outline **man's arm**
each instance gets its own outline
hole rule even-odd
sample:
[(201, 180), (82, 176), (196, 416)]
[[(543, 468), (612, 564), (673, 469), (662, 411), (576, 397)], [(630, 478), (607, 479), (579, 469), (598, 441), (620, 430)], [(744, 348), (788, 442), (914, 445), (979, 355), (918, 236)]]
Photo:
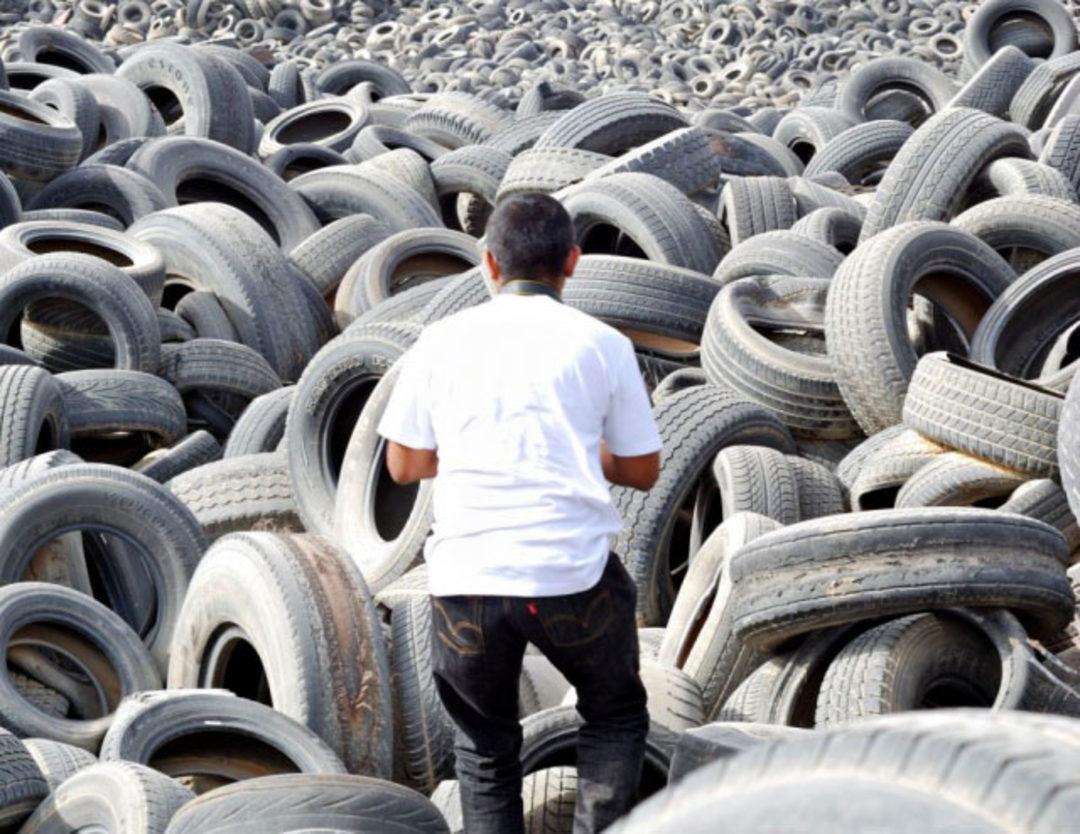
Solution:
[(610, 483), (646, 491), (656, 483), (660, 470), (660, 456), (659, 452), (635, 456), (618, 456), (611, 453), (606, 443), (601, 443), (601, 463), (604, 476)]
[(433, 449), (417, 449), (392, 441), (388, 441), (386, 452), (386, 464), (392, 479), (397, 483), (402, 485), (414, 483), (421, 480), (435, 477), (438, 470), (438, 458), (437, 451)]

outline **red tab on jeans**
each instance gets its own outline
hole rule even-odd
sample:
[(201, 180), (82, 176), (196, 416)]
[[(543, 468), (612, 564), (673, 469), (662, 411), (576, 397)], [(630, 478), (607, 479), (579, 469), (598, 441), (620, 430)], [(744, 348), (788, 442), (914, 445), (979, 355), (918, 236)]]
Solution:
[(527, 604), (527, 608), (530, 613), (534, 617), (538, 615), (538, 609), (535, 602), (529, 601)]

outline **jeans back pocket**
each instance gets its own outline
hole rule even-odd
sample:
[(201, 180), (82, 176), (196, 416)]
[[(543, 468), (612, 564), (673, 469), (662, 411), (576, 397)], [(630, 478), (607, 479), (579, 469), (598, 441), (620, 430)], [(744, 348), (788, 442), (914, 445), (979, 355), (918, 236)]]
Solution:
[(580, 594), (540, 601), (538, 619), (545, 634), (553, 645), (564, 648), (586, 645), (604, 636), (614, 618), (614, 607), (610, 589), (603, 585), (597, 588)]

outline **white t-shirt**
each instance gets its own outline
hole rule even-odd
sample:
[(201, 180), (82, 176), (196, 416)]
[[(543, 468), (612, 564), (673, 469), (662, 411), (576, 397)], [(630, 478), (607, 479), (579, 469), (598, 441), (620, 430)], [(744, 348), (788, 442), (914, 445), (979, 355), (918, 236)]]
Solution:
[(428, 326), (402, 361), (402, 369), (378, 430), (386, 438), (412, 448), (438, 450), (439, 468), (433, 489), (434, 526), (425, 548), (430, 593), (437, 595), (549, 596), (580, 592), (594, 586), (604, 570), (612, 539), (622, 527), (599, 462), (601, 437), (616, 456), (638, 456), (659, 451), (661, 442), (630, 341), (615, 329), (546, 295), (503, 295)]

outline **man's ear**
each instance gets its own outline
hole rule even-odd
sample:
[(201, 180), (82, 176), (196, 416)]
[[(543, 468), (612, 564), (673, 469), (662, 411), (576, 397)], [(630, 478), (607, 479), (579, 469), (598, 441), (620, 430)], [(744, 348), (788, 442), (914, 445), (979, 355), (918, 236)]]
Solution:
[(570, 277), (576, 269), (582, 253), (580, 246), (575, 245), (571, 250), (564, 265), (563, 273), (565, 277)]
[(497, 286), (501, 286), (502, 280), (501, 271), (497, 262), (493, 254), (490, 250), (484, 249), (482, 257), (483, 263), (490, 278)]

